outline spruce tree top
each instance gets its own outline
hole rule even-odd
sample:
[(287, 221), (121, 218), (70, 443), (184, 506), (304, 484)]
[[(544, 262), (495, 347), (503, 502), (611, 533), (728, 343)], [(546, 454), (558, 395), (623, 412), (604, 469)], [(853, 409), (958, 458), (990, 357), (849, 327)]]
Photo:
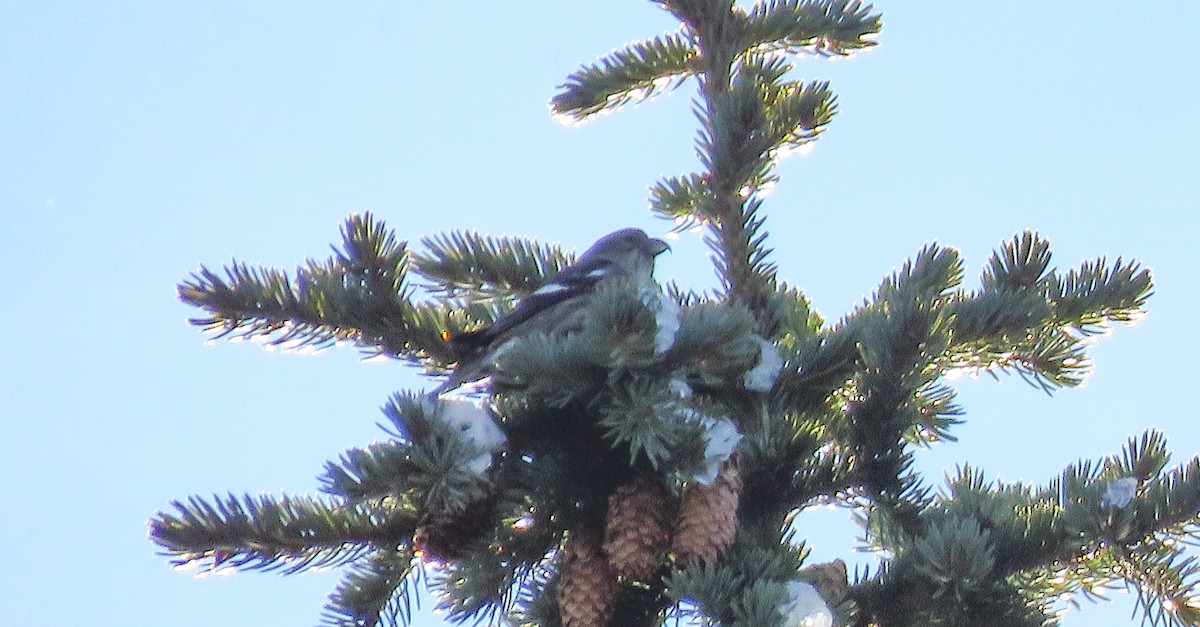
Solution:
[[(962, 414), (944, 377), (955, 371), (1013, 372), (1047, 391), (1080, 383), (1088, 371), (1087, 344), (1108, 325), (1136, 320), (1152, 290), (1150, 274), (1133, 261), (1097, 259), (1065, 272), (1052, 267), (1048, 241), (1033, 232), (1020, 233), (997, 248), (974, 288), (963, 288), (964, 265), (954, 248), (928, 244), (847, 316), (828, 324), (771, 261), (761, 190), (775, 183), (778, 160), (817, 138), (838, 110), (828, 83), (792, 78), (796, 56), (847, 56), (872, 45), (882, 23), (870, 6), (850, 1), (766, 1), (744, 9), (730, 2), (688, 0), (656, 3), (680, 21), (678, 30), (615, 51), (570, 75), (551, 102), (555, 114), (582, 120), (681, 85), (696, 85), (698, 171), (662, 179), (651, 188), (652, 211), (684, 228), (703, 227), (721, 287), (705, 295), (625, 270), (593, 249), (580, 258), (551, 244), (463, 231), (428, 237), (412, 248), (369, 214), (347, 219), (341, 248), (325, 261), (309, 261), (293, 274), (235, 263), (219, 272), (203, 268), (179, 286), (180, 298), (206, 312), (192, 322), (221, 337), (251, 337), (294, 348), (351, 341), (365, 351), (418, 365), (433, 377), (456, 376), (468, 361), (480, 368), (473, 394), (398, 393), (385, 405), (388, 437), (326, 464), (320, 496), (192, 497), (151, 519), (152, 538), (180, 565), (299, 571), (318, 566), (344, 566), (346, 577), (330, 597), (324, 621), (334, 625), (406, 624), (414, 584), (425, 583), (453, 619), (532, 625), (655, 625), (682, 615), (727, 625), (1053, 625), (1060, 594), (1094, 592), (1126, 580), (1136, 585), (1148, 622), (1197, 625), (1196, 568), (1180, 544), (1195, 539), (1200, 505), (1200, 459), (1168, 469), (1165, 439), (1151, 430), (1106, 460), (1074, 464), (1042, 486), (989, 480), (980, 469), (965, 467), (938, 492), (911, 468), (914, 449), (951, 438)], [(810, 564), (794, 515), (808, 506), (831, 502), (855, 509), (878, 563), (849, 575), (843, 563)]]

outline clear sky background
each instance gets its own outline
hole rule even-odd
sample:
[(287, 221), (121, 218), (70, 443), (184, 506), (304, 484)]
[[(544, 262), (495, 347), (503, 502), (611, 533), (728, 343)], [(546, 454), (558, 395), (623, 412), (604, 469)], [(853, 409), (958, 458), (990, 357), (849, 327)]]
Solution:
[[(522, 1), (498, 3), (5, 2), (0, 7), (0, 320), (8, 335), (0, 359), (0, 497), (6, 508), (0, 520), (0, 623), (15, 625), (313, 625), (339, 573), (290, 576), (250, 573), (199, 580), (171, 571), (146, 538), (145, 520), (172, 500), (193, 494), (315, 491), (323, 462), (380, 437), (378, 409), (393, 391), (429, 384), (398, 363), (362, 363), (352, 348), (301, 358), (223, 342), (209, 347), (185, 319), (196, 312), (176, 301), (175, 284), (202, 263), (214, 268), (237, 259), (292, 268), (307, 256), (325, 258), (345, 215), (372, 210), (406, 239), (462, 228), (540, 238), (580, 250), (611, 229), (636, 225), (661, 236), (671, 227), (647, 212), (646, 188), (660, 176), (695, 170), (693, 86), (575, 129), (550, 120), (546, 103), (568, 72), (617, 46), (675, 27), (651, 2)], [(880, 2), (886, 21), (878, 49), (850, 60), (804, 60), (800, 74), (832, 79), (842, 111), (810, 155), (783, 162), (782, 181), (764, 207), (781, 276), (804, 289), (828, 320), (840, 318), (928, 240), (959, 247), (969, 264), (968, 287), (977, 285), (978, 268), (1001, 241), (1028, 227), (1050, 237), (1059, 269), (1102, 255), (1133, 257), (1153, 268), (1157, 285), (1149, 317), (1094, 346), (1095, 372), (1085, 387), (1048, 396), (1015, 378), (957, 382), (968, 422), (956, 430), (960, 440), (919, 454), (932, 482), (965, 460), (1005, 479), (1044, 482), (1081, 457), (1101, 458), (1150, 426), (1164, 430), (1179, 463), (1200, 451), (1194, 392), (1198, 375), (1196, 255), (1200, 126), (1197, 2), (1022, 2)], [(851, 551), (856, 531), (843, 513), (822, 510), (800, 518), (818, 559), (870, 560)], [(660, 263), (658, 275), (697, 289), (716, 285), (702, 242), (686, 234)], [(1129, 595), (1069, 615), (1067, 626), (1131, 626)], [(426, 604), (418, 625), (437, 625)]]

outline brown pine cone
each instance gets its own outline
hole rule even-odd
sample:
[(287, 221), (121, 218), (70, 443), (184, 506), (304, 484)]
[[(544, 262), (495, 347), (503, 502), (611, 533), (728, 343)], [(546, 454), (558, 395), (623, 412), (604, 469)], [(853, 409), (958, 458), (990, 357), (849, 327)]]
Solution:
[(710, 561), (720, 556), (732, 544), (737, 526), (737, 510), (743, 483), (734, 457), (724, 463), (713, 483), (709, 485), (695, 484), (689, 487), (683, 497), (679, 519), (675, 529), (672, 551), (680, 562), (693, 560)]
[(846, 596), (849, 587), (847, 567), (844, 561), (839, 558), (831, 562), (817, 564), (803, 568), (799, 572), (800, 578), (812, 584), (830, 607), (836, 607)]
[(612, 569), (602, 551), (598, 534), (585, 531), (571, 532), (561, 551), (559, 560), (560, 578), (558, 593), (560, 615), (563, 627), (606, 627), (612, 615), (617, 592), (617, 581)]
[(419, 526), (414, 533), (413, 542), (414, 548), (423, 553), (426, 560), (437, 561), (453, 561), (465, 556), (473, 543), (478, 540), (494, 521), (495, 510), (498, 502), (496, 495), (489, 495), (477, 500), (463, 510), (451, 513), (443, 512), (427, 512), (423, 517)]
[(616, 489), (609, 499), (603, 548), (616, 575), (641, 580), (649, 579), (662, 563), (670, 535), (667, 506), (668, 494), (661, 482), (648, 475), (642, 475)]

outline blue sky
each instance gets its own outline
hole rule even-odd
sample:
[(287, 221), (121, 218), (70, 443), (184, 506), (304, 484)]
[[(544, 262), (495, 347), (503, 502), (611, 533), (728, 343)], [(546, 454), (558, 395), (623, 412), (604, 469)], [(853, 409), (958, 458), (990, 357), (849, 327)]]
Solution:
[[(303, 358), (222, 343), (211, 346), (184, 319), (195, 312), (176, 301), (173, 286), (202, 263), (216, 267), (232, 259), (293, 268), (307, 256), (325, 258), (345, 215), (370, 210), (408, 239), (460, 228), (535, 237), (577, 248), (616, 228), (635, 225), (661, 235), (671, 227), (646, 211), (646, 187), (662, 175), (694, 170), (692, 86), (574, 129), (550, 121), (546, 103), (567, 73), (618, 45), (674, 28), (671, 19), (647, 2), (512, 2), (500, 3), (192, 3), (4, 3), (0, 16), (0, 263), (9, 268), (0, 297), (0, 320), (10, 332), (0, 360), (0, 470), (6, 477), (0, 535), (9, 547), (0, 565), (5, 623), (123, 625), (311, 625), (338, 575), (193, 577), (171, 572), (145, 537), (145, 519), (172, 499), (194, 494), (314, 491), (323, 462), (380, 436), (378, 408), (391, 392), (423, 384), (399, 364), (362, 364), (351, 348)], [(825, 317), (836, 320), (928, 240), (959, 247), (970, 265), (970, 278), (998, 243), (1029, 227), (1050, 238), (1059, 269), (1099, 255), (1134, 257), (1154, 269), (1157, 286), (1147, 318), (1094, 346), (1095, 373), (1085, 386), (1049, 397), (1014, 378), (957, 382), (968, 421), (956, 431), (961, 441), (921, 453), (919, 463), (933, 481), (967, 459), (997, 477), (1044, 482), (1076, 459), (1106, 456), (1148, 426), (1164, 430), (1179, 462), (1200, 451), (1192, 390), (1197, 377), (1195, 243), (1200, 235), (1200, 107), (1194, 97), (1200, 69), (1194, 49), (1200, 6), (1190, 3), (1060, 5), (1026, 0), (1003, 3), (879, 3), (886, 21), (879, 48), (851, 60), (803, 60), (802, 76), (832, 79), (842, 111), (810, 155), (784, 161), (781, 182), (764, 207), (781, 276), (805, 290)], [(818, 559), (851, 558), (854, 531), (840, 512), (818, 511), (801, 519)], [(685, 235), (657, 273), (696, 289), (715, 285), (703, 244)], [(1126, 600), (1073, 613), (1064, 625), (1126, 626), (1132, 604)]]

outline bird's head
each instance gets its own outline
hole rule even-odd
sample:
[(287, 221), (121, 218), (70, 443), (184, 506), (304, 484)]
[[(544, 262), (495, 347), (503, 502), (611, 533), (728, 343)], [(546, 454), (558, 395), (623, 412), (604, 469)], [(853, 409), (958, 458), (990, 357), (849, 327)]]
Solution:
[(661, 239), (649, 237), (643, 230), (635, 228), (626, 228), (611, 233), (599, 239), (578, 258), (577, 263), (587, 267), (596, 264), (605, 269), (600, 270), (603, 274), (611, 276), (610, 271), (615, 270), (616, 275), (628, 277), (638, 283), (653, 282), (652, 275), (656, 256), (670, 249), (669, 245)]
[(651, 259), (671, 248), (663, 239), (649, 237), (643, 230), (636, 228), (626, 228), (611, 233), (597, 240), (580, 258), (594, 256), (602, 250), (606, 254), (631, 255), (640, 255)]

